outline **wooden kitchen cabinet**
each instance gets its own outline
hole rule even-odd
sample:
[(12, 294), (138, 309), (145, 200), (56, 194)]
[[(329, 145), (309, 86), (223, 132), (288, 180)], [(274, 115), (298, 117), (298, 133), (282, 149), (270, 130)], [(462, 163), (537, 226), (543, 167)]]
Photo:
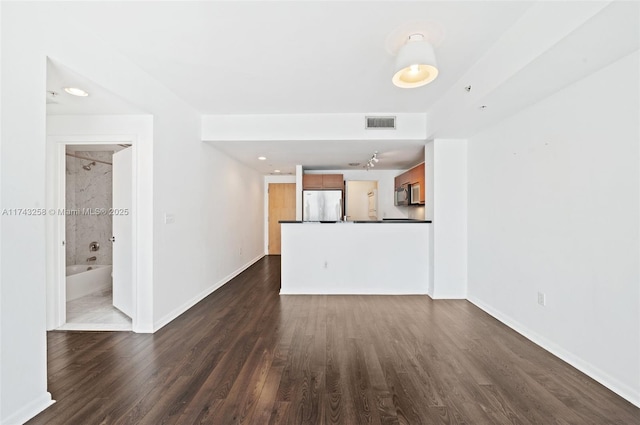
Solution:
[(327, 189), (342, 190), (344, 187), (344, 181), (343, 174), (323, 174), (323, 189)]
[(420, 204), (424, 204), (426, 199), (426, 195), (425, 172), (425, 165), (426, 164), (422, 163), (401, 174), (395, 178), (395, 189), (403, 185), (413, 185), (418, 184), (420, 187)]
[(306, 190), (322, 189), (327, 190), (344, 190), (344, 181), (343, 174), (303, 174), (303, 189)]
[(323, 174), (303, 174), (303, 189), (307, 190), (308, 189), (323, 189)]

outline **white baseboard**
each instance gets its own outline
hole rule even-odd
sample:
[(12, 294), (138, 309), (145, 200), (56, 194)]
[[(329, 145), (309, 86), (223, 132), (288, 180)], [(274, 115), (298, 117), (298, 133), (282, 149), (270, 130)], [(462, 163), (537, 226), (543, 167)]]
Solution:
[(362, 292), (354, 291), (346, 291), (332, 290), (331, 292), (321, 291), (306, 291), (302, 292), (296, 291), (284, 291), (280, 290), (279, 295), (361, 295), (384, 296), (429, 296), (426, 292), (422, 293), (410, 292), (405, 293), (403, 292), (370, 292), (366, 291)]
[(160, 319), (154, 323), (153, 332), (157, 331), (163, 327), (188, 310), (203, 299), (244, 271), (265, 256), (261, 254), (256, 257), (245, 264), (233, 272), (189, 300)]
[(467, 295), (453, 294), (437, 294), (433, 295), (430, 295), (432, 299), (437, 300), (463, 300), (467, 299)]
[(55, 403), (49, 392), (45, 392), (44, 394), (26, 405), (6, 418), (0, 418), (0, 425), (20, 425), (25, 423), (50, 406)]
[(574, 367), (628, 401), (638, 407), (640, 407), (640, 395), (638, 391), (608, 374), (575, 354), (565, 350), (565, 349), (542, 336), (532, 331), (517, 321), (495, 309), (477, 298), (469, 296), (468, 301), (472, 303), (482, 310), (542, 348)]

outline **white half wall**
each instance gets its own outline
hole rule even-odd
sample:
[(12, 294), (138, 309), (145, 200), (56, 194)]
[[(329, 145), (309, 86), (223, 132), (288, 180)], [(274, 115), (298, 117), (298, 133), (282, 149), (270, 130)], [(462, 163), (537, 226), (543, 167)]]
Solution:
[(305, 222), (301, 223), (282, 223), (281, 294), (382, 294), (391, 295), (426, 294), (429, 286), (429, 255), (428, 251), (431, 223), (352, 223), (348, 222), (328, 223)]
[[(640, 121), (639, 53), (635, 52), (473, 137), (469, 141), (469, 299), (486, 311), (635, 404), (640, 406)], [(546, 295), (546, 305), (538, 305), (538, 292)]]

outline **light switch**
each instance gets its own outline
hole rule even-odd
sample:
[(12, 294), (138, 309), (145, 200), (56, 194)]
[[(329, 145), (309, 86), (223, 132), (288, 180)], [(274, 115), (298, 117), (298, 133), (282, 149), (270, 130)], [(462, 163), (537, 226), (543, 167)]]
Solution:
[(174, 214), (166, 213), (165, 212), (164, 219), (165, 224), (171, 224), (175, 223), (175, 216)]

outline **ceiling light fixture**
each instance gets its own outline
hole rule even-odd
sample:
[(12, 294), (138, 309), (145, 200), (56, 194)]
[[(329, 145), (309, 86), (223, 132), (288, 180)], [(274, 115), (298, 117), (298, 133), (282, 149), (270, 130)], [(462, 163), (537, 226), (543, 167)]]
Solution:
[(375, 151), (371, 158), (371, 160), (370, 158), (365, 166), (365, 167), (367, 170), (367, 172), (370, 168), (374, 168), (376, 163), (380, 161), (379, 160), (377, 157), (378, 152), (376, 151)]
[(258, 159), (258, 160), (263, 161), (267, 159), (267, 158), (263, 156), (259, 156)]
[(66, 87), (65, 86), (64, 91), (72, 95), (81, 97), (85, 97), (89, 95), (89, 93), (79, 88), (73, 87)]
[(423, 34), (417, 33), (409, 36), (407, 42), (402, 46), (397, 55), (392, 83), (397, 86), (403, 88), (413, 88), (422, 86), (431, 82), (437, 77), (438, 73), (434, 50), (432, 45), (426, 41)]

